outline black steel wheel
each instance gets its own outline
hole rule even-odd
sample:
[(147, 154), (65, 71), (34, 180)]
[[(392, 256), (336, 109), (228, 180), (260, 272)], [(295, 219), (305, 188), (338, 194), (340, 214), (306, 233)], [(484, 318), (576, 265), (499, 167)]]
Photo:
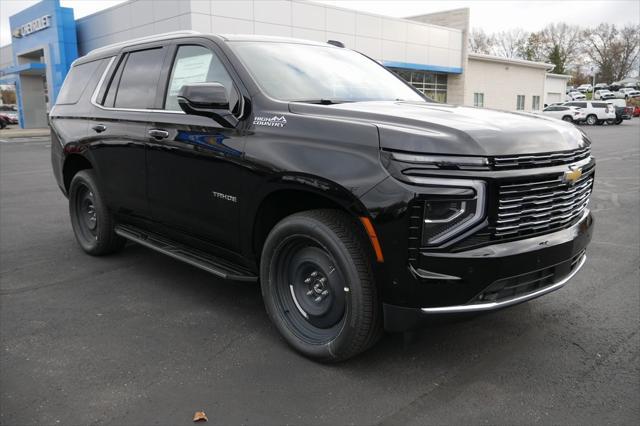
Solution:
[(379, 305), (371, 267), (371, 262), (359, 224), (344, 213), (332, 210), (315, 210), (295, 214), (284, 219), (276, 225), (267, 238), (262, 254), (261, 265), (261, 289), (268, 314), (288, 343), (305, 355), (321, 361), (340, 361), (356, 355), (375, 343), (381, 332)]
[(102, 255), (114, 252), (122, 248), (125, 243), (124, 239), (114, 233), (114, 222), (111, 214), (106, 207), (96, 182), (93, 170), (82, 170), (73, 177), (69, 190), (69, 208), (72, 226), (76, 239), (84, 251), (92, 255)]

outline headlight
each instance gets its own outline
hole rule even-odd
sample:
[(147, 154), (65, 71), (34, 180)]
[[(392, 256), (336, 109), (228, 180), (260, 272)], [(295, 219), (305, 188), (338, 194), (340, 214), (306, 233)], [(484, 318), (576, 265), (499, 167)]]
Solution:
[(452, 196), (446, 195), (428, 196), (423, 200), (422, 246), (429, 246), (440, 245), (445, 242), (465, 237), (467, 232), (473, 232), (472, 228), (483, 220), (485, 215), (485, 182), (475, 180), (411, 177), (412, 181), (418, 184), (440, 189), (436, 193), (451, 192)]
[(484, 157), (458, 156), (440, 155), (407, 154), (407, 153), (392, 152), (391, 155), (394, 160), (405, 163), (418, 164), (422, 167), (427, 168), (457, 169), (480, 170), (489, 170), (489, 160)]

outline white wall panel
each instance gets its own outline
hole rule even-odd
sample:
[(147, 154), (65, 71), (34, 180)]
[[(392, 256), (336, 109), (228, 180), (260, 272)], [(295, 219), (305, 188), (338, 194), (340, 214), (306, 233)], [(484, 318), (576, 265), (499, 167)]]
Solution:
[(386, 40), (390, 40), (403, 42), (406, 41), (407, 33), (407, 24), (406, 22), (393, 19), (388, 19), (384, 18), (382, 24), (382, 38)]
[(423, 25), (411, 23), (407, 23), (407, 35), (406, 42), (411, 43), (427, 45), (430, 37), (429, 27)]
[(326, 27), (327, 31), (348, 34), (355, 34), (356, 17), (356, 13), (354, 12), (330, 8), (326, 8)]
[(462, 46), (462, 33), (459, 31), (450, 31), (449, 34), (449, 48), (455, 50), (461, 50)]
[(356, 36), (355, 50), (359, 51), (372, 58), (377, 60), (381, 60), (383, 56), (382, 53), (382, 40), (378, 38), (374, 38), (366, 37)]
[(252, 21), (232, 18), (225, 17), (213, 16), (211, 22), (211, 32), (217, 34), (254, 34), (254, 22)]
[(457, 68), (461, 67), (462, 55), (462, 54), (461, 50), (448, 50), (448, 62), (447, 66), (451, 67), (455, 67)]
[(154, 21), (158, 21), (165, 20), (170, 18), (174, 18), (181, 13), (181, 5), (179, 0), (165, 0), (161, 1), (153, 1), (153, 13)]
[(305, 28), (315, 30), (325, 31), (326, 27), (325, 12), (325, 8), (322, 6), (315, 5), (299, 2), (292, 2), (292, 24), (294, 27)]
[(211, 15), (211, 0), (190, 0), (189, 8), (189, 12), (194, 13), (198, 13), (207, 15)]
[(406, 62), (406, 47), (405, 43), (394, 41), (386, 40), (382, 40), (382, 59), (385, 60), (395, 61)]
[(429, 45), (437, 47), (445, 48), (449, 48), (449, 31), (443, 28), (431, 27), (429, 30)]
[(189, 15), (191, 22), (190, 29), (201, 32), (205, 32), (207, 33), (211, 32), (211, 19), (210, 15), (206, 14), (193, 13)]
[[(153, 0), (138, 0), (131, 3), (131, 12), (133, 17), (135, 17), (135, 21), (131, 23), (135, 27), (140, 26), (154, 22), (153, 5)], [(108, 20), (111, 20), (110, 16)]]
[(292, 37), (292, 28), (289, 26), (280, 25), (258, 22), (254, 22), (254, 28), (255, 34), (270, 36)]
[(123, 31), (131, 29), (133, 25), (137, 25), (137, 20), (132, 19), (133, 13), (132, 4), (126, 3), (114, 8), (109, 11), (110, 17), (109, 33), (114, 33)]
[(155, 34), (154, 25), (153, 23), (145, 25), (144, 25), (137, 27), (136, 27), (131, 30), (132, 38), (137, 38), (149, 36)]
[(361, 36), (378, 38), (382, 38), (382, 18), (375, 16), (361, 13), (357, 13), (356, 20), (356, 35)]
[(282, 0), (279, 1), (265, 0), (254, 1), (254, 18), (256, 22), (262, 22), (283, 25), (291, 25), (291, 16), (292, 6), (291, 2)]
[(427, 51), (428, 47), (424, 45), (419, 44), (407, 43), (406, 46), (406, 62), (410, 63), (423, 64), (427, 64)]
[(327, 40), (326, 32), (318, 30), (294, 27), (292, 29), (292, 36), (296, 38), (321, 42), (326, 42)]
[(444, 66), (448, 66), (449, 62), (449, 51), (448, 49), (429, 46), (428, 49), (428, 57), (429, 63), (433, 65)]
[(216, 0), (211, 2), (211, 14), (217, 16), (228, 17), (249, 20), (254, 19), (253, 10), (253, 1), (249, 0)]

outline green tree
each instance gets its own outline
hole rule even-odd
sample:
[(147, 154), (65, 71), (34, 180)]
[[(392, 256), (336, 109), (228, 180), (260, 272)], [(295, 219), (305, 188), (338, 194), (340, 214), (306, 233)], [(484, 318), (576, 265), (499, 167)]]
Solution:
[(555, 65), (555, 66), (552, 72), (559, 74), (563, 74), (566, 72), (565, 67), (565, 63), (562, 56), (560, 48), (558, 45), (554, 45), (551, 50), (548, 57), (549, 62)]

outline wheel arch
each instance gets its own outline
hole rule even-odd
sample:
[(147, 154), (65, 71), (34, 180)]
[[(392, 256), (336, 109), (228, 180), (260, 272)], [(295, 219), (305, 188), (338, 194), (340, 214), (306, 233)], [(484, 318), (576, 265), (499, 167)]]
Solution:
[(70, 154), (64, 159), (63, 170), (63, 182), (64, 188), (67, 193), (69, 192), (70, 185), (73, 178), (79, 171), (89, 169), (94, 169), (93, 165), (87, 158), (80, 154)]
[[(334, 193), (330, 195), (324, 191), (302, 186), (298, 187), (286, 187), (274, 189), (264, 196), (258, 204), (255, 212), (250, 237), (251, 251), (259, 265), (262, 248), (269, 233), (278, 222), (289, 215), (303, 211), (318, 209), (333, 209), (342, 211), (346, 213), (359, 223), (359, 217), (368, 215), (364, 206), (355, 196), (344, 189), (338, 194)], [(360, 227), (362, 231), (366, 237), (364, 227)]]

